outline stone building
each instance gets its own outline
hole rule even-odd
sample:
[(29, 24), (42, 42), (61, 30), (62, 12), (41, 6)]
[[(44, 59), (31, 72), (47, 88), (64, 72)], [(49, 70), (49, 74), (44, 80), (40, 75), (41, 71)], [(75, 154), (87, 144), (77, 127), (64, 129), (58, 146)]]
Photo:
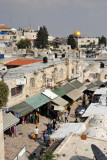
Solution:
[(19, 103), (25, 100), (26, 100), (26, 98), (33, 96), (39, 93), (48, 87), (49, 88), (53, 88), (62, 84), (65, 82), (69, 81), (68, 80), (76, 78), (82, 82), (83, 78), (83, 61), (72, 61), (72, 58), (65, 58), (61, 60), (57, 60), (46, 63), (40, 62), (22, 66), (8, 70), (4, 77), (3, 77), (5, 82), (9, 87), (9, 94), (8, 101), (6, 105), (6, 107), (10, 107)]
[(77, 43), (77, 47), (80, 49), (81, 48), (85, 48), (90, 45), (97, 46), (99, 42), (99, 38), (97, 37), (86, 37), (82, 36), (81, 32), (79, 31), (75, 31), (74, 34), (75, 39)]
[(0, 108), (0, 160), (5, 160), (4, 155), (4, 141), (3, 128), (3, 123), (2, 114), (2, 110)]

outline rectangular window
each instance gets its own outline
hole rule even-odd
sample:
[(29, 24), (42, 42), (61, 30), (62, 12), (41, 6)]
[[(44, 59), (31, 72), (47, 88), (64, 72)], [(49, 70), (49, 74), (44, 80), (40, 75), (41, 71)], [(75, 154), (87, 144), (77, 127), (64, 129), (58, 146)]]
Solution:
[(61, 69), (60, 72), (60, 76), (62, 79), (63, 75), (63, 69)]
[(22, 93), (22, 86), (17, 86), (19, 87), (12, 88), (11, 91), (11, 96), (14, 96), (19, 94)]
[(36, 79), (32, 78), (30, 80), (30, 85), (31, 87), (35, 87), (35, 80)]
[(43, 83), (46, 83), (46, 75), (43, 75)]
[(54, 81), (54, 72), (52, 72), (52, 81)]
[(74, 74), (74, 67), (72, 70), (72, 74)]

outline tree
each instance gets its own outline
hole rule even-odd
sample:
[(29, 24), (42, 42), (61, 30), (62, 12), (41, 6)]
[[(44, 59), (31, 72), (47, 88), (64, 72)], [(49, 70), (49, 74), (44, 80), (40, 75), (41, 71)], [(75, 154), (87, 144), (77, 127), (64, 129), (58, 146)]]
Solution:
[(39, 28), (41, 29), (38, 31), (37, 38), (36, 43), (37, 41), (37, 47), (39, 48), (43, 48), (41, 49), (46, 48), (47, 48), (48, 42), (48, 32), (46, 27), (44, 26)]
[(77, 48), (76, 47), (76, 45), (77, 45), (73, 35), (69, 35), (67, 40), (67, 44), (72, 46), (70, 47), (73, 49)]
[(46, 151), (45, 155), (41, 158), (44, 160), (55, 160), (55, 156), (52, 152), (48, 151)]
[(106, 46), (106, 37), (102, 36), (101, 39), (99, 36), (99, 45), (103, 45)]
[(30, 48), (31, 44), (29, 39), (22, 39), (16, 44), (19, 50), (20, 49)]
[(0, 81), (0, 108), (5, 105), (8, 100), (8, 97), (9, 91), (8, 87), (6, 83), (2, 81)]

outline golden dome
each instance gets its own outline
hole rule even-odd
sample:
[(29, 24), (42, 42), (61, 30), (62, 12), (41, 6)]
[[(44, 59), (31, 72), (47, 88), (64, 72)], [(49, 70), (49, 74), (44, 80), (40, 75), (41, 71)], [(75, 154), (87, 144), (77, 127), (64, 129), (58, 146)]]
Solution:
[(74, 34), (75, 37), (81, 37), (81, 32), (79, 31), (75, 31)]

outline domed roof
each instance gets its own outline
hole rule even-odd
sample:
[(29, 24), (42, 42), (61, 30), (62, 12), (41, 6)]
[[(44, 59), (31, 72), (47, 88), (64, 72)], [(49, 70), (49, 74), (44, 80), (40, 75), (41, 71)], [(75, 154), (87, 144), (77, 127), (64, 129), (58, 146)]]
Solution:
[(74, 36), (77, 37), (81, 37), (81, 32), (77, 30), (77, 31), (74, 32)]
[(107, 132), (107, 116), (105, 115), (93, 115), (95, 116), (91, 119), (90, 119), (89, 123), (91, 127), (99, 127), (105, 129)]
[(103, 139), (107, 140), (107, 136), (106, 132), (103, 128), (95, 127), (90, 127), (84, 132), (82, 133), (85, 134), (89, 137), (91, 137), (99, 139)]

